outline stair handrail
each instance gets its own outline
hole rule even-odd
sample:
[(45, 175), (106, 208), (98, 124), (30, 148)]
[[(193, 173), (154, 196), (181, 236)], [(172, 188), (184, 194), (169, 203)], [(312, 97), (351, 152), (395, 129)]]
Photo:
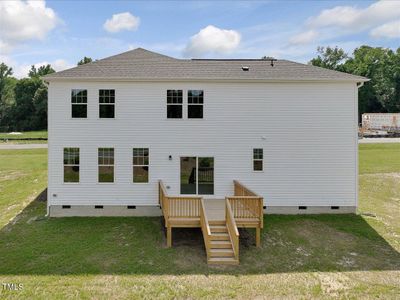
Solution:
[(205, 208), (204, 201), (202, 197), (200, 200), (200, 222), (202, 230), (204, 240), (207, 256), (207, 261), (210, 257), (210, 251), (211, 245), (210, 243), (211, 231), (206, 213)]
[(226, 197), (225, 200), (226, 223), (231, 242), (233, 247), (234, 255), (236, 260), (239, 260), (239, 234), (235, 219), (234, 218), (233, 213), (228, 197)]

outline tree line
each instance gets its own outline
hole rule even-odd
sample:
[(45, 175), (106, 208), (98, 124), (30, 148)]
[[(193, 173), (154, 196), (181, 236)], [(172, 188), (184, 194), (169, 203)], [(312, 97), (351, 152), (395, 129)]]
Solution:
[(337, 47), (332, 48), (317, 47), (318, 55), (309, 62), (312, 65), (366, 77), (371, 80), (366, 82), (363, 87), (359, 89), (359, 117), (364, 113), (396, 113), (400, 112), (400, 47), (394, 51), (387, 48), (364, 46), (355, 49), (351, 56), (342, 49)]
[[(48, 89), (46, 84), (40, 77), (56, 72), (49, 64), (37, 67), (32, 65), (27, 78), (18, 79), (12, 76), (13, 72), (12, 68), (1, 62), (0, 67), (0, 132), (20, 131), (41, 130), (47, 129), (47, 107)], [(80, 65), (92, 62), (92, 58), (85, 57), (76, 64)]]
[[(317, 56), (310, 61), (312, 65), (366, 77), (370, 79), (359, 91), (359, 115), (368, 112), (400, 112), (400, 48), (394, 51), (388, 48), (364, 46), (354, 49), (352, 54), (346, 53), (343, 49), (336, 47), (318, 47)], [(18, 79), (13, 76), (12, 68), (1, 62), (0, 67), (0, 132), (38, 130), (47, 129), (47, 86), (40, 77), (55, 72), (51, 65), (46, 65), (38, 67), (32, 66), (26, 78)], [(85, 57), (76, 64), (80, 65), (92, 62), (91, 57)]]

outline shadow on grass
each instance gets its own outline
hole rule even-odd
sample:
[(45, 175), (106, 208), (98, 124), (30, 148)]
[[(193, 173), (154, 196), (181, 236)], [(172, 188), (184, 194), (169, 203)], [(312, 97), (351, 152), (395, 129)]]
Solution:
[(202, 236), (200, 229), (173, 229), (173, 248), (165, 248), (165, 233), (161, 218), (129, 217), (75, 218), (44, 218), (47, 209), (43, 193), (0, 231), (0, 275), (30, 275), (105, 274), (143, 274), (156, 275), (207, 274), (216, 273), (232, 275), (322, 271), (400, 270), (400, 254), (393, 248), (366, 221), (363, 217), (356, 215), (306, 215), (302, 216), (274, 215), (265, 215), (265, 228), (262, 235), (262, 248), (254, 247), (254, 232), (247, 230), (240, 230), (240, 266), (207, 266)]

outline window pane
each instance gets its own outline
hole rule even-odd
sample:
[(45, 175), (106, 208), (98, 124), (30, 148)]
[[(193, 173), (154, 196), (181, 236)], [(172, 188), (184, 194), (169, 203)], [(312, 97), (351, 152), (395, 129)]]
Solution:
[(180, 163), (181, 173), (181, 180), (180, 178), (181, 186), (181, 194), (196, 194), (196, 157), (181, 157)]
[(64, 148), (64, 154), (63, 161), (64, 159), (64, 164), (69, 165), (74, 165), (74, 164), (78, 165), (79, 163), (79, 148)]
[(181, 90), (167, 90), (167, 103), (183, 103), (183, 91)]
[(259, 148), (261, 149), (253, 149), (253, 158), (256, 159), (263, 159), (263, 149)]
[(98, 164), (101, 165), (110, 165), (114, 164), (114, 149), (112, 148), (99, 148), (98, 151)]
[(167, 105), (167, 118), (182, 118), (182, 105)]
[(134, 166), (133, 169), (133, 182), (138, 183), (147, 183), (148, 181), (148, 166)]
[(64, 166), (64, 182), (68, 183), (69, 182), (79, 182), (79, 166)]
[(101, 118), (114, 118), (114, 105), (101, 105), (100, 103), (100, 107), (99, 116)]
[(262, 160), (254, 160), (253, 163), (253, 170), (256, 171), (262, 171), (263, 169), (263, 164)]
[(87, 105), (85, 104), (73, 104), (72, 107), (72, 118), (87, 118)]
[(79, 89), (72, 89), (71, 92), (71, 103), (87, 103), (87, 90)]
[(188, 93), (188, 102), (189, 104), (194, 103), (202, 104), (203, 102), (203, 91), (201, 90), (189, 90)]
[(114, 182), (114, 167), (112, 166), (99, 166), (99, 171), (98, 178), (99, 182)]
[(214, 194), (214, 158), (210, 157), (199, 157), (198, 160), (198, 194), (207, 194), (209, 195)]
[(188, 105), (188, 118), (203, 118), (203, 106), (201, 105)]

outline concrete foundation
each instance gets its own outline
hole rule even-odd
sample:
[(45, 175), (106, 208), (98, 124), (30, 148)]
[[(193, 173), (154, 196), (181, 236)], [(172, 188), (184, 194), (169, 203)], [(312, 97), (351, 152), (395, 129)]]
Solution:
[(120, 217), (129, 216), (147, 216), (151, 217), (156, 216), (162, 216), (162, 211), (159, 206), (136, 206), (136, 208), (128, 208), (128, 206), (109, 206), (104, 205), (103, 208), (95, 208), (95, 206), (83, 205), (71, 205), (70, 208), (64, 208), (60, 205), (51, 205), (49, 208), (50, 217), (70, 217), (77, 216), (81, 217), (88, 216), (94, 217), (111, 216), (122, 216)]
[[(147, 216), (151, 217), (156, 216), (162, 216), (162, 211), (159, 206), (137, 206), (134, 208), (129, 208), (126, 206), (103, 206), (103, 208), (95, 208), (95, 206), (81, 205), (64, 206), (60, 205), (51, 205), (49, 208), (50, 217), (72, 217), (77, 216), (81, 217), (90, 216), (96, 217), (107, 216)], [(339, 206), (335, 207), (325, 206), (310, 206), (306, 207), (288, 206), (267, 206), (264, 210), (264, 214), (355, 214), (357, 209), (355, 206)]]
[(354, 206), (338, 206), (334, 207), (328, 206), (267, 206), (264, 210), (264, 214), (355, 214), (358, 208)]

